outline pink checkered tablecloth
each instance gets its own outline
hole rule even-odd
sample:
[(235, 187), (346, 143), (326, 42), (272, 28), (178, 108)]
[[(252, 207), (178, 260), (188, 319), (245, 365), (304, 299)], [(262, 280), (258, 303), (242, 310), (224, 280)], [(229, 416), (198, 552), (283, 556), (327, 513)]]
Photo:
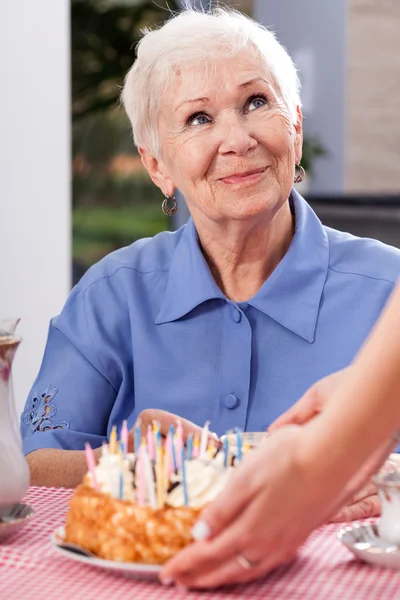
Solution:
[(299, 600), (400, 600), (400, 575), (396, 572), (367, 565), (357, 561), (335, 538), (336, 526), (329, 525), (315, 532), (301, 550), (298, 559), (290, 565), (276, 570), (262, 581), (247, 585), (209, 592), (195, 592), (163, 587), (156, 582), (142, 581), (106, 571), (102, 571), (67, 559), (55, 552), (50, 543), (50, 534), (63, 523), (71, 490), (31, 487), (24, 501), (35, 508), (36, 516), (20, 531), (0, 545), (0, 600), (121, 600), (178, 600), (185, 598), (212, 600), (239, 598), (249, 600), (271, 599), (276, 600), (294, 599)]

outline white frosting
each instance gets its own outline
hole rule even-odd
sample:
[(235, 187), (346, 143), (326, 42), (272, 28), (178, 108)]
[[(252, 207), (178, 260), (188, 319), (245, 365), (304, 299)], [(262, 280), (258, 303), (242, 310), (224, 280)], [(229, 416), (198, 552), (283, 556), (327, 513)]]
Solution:
[[(223, 469), (223, 455), (220, 453), (214, 460), (198, 459), (185, 462), (186, 470), (186, 480), (188, 500), (188, 505), (192, 507), (200, 507), (213, 500), (219, 494), (226, 484), (232, 469)], [(180, 483), (167, 495), (167, 503), (175, 508), (184, 505), (184, 494), (182, 482), (182, 476), (180, 472), (179, 474), (172, 477), (172, 483)], [(219, 456), (222, 455), (222, 463)]]
[[(99, 462), (95, 469), (95, 474), (97, 483), (101, 492), (116, 498), (120, 498), (120, 482), (122, 473), (123, 485), (122, 489), (123, 493), (122, 499), (132, 501), (136, 501), (136, 496), (133, 484), (133, 475), (130, 469), (131, 463), (135, 455), (129, 455), (125, 458), (118, 454), (107, 454), (100, 457)], [(90, 473), (88, 475), (93, 486), (92, 477)]]
[[(186, 480), (188, 501), (188, 505), (192, 507), (201, 507), (214, 499), (225, 486), (233, 467), (224, 468), (224, 452), (219, 452), (215, 458), (204, 457), (185, 461)], [(121, 474), (123, 479), (122, 490), (122, 499), (131, 502), (137, 502), (137, 470), (132, 472), (135, 459), (135, 454), (129, 454), (124, 458), (119, 454), (110, 454), (105, 449), (95, 469), (96, 481), (101, 492), (115, 498), (120, 498), (121, 486)], [(176, 508), (185, 505), (181, 471), (171, 476), (172, 489), (169, 493), (165, 490), (165, 503)], [(145, 503), (149, 505), (151, 499), (146, 488)], [(93, 487), (92, 475), (88, 473), (88, 480)]]

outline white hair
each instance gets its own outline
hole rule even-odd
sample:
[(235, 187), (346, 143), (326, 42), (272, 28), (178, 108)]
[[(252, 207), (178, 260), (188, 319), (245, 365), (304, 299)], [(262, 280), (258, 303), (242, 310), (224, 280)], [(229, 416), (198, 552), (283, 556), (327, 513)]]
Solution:
[(293, 124), (297, 123), (297, 107), (301, 106), (300, 93), (300, 83), (295, 65), (286, 50), (277, 40), (274, 33), (246, 16), (231, 9), (215, 8), (209, 12), (188, 9), (181, 12), (164, 23), (159, 29), (143, 31), (143, 36), (137, 47), (137, 58), (127, 74), (121, 96), (122, 102), (131, 123), (135, 145), (150, 150), (154, 156), (159, 157), (161, 150), (157, 124), (161, 100), (177, 71), (186, 65), (195, 63), (202, 65), (205, 69), (213, 65), (216, 56), (232, 57), (245, 50), (255, 53), (264, 61), (277, 87), (281, 100), (287, 109)]

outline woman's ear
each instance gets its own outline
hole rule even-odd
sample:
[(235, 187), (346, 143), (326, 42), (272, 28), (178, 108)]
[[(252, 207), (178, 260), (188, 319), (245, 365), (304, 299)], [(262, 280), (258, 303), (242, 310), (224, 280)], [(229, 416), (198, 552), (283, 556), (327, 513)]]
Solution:
[(295, 129), (294, 150), (295, 152), (295, 164), (298, 164), (301, 160), (302, 156), (303, 134), (303, 130), (302, 126), (303, 118), (302, 111), (299, 105), (297, 108), (297, 122), (294, 127)]
[(140, 147), (138, 149), (142, 163), (148, 172), (154, 184), (162, 191), (164, 195), (172, 196), (176, 186), (175, 186), (173, 181), (169, 176), (161, 159), (158, 159), (147, 149)]

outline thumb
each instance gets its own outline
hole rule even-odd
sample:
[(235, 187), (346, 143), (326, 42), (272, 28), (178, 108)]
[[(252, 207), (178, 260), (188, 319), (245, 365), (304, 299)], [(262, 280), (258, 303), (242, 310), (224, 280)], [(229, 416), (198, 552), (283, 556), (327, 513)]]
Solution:
[(268, 430), (271, 433), (287, 425), (303, 425), (321, 412), (322, 408), (322, 404), (317, 385), (313, 385), (310, 389), (305, 392), (301, 399), (272, 423)]

